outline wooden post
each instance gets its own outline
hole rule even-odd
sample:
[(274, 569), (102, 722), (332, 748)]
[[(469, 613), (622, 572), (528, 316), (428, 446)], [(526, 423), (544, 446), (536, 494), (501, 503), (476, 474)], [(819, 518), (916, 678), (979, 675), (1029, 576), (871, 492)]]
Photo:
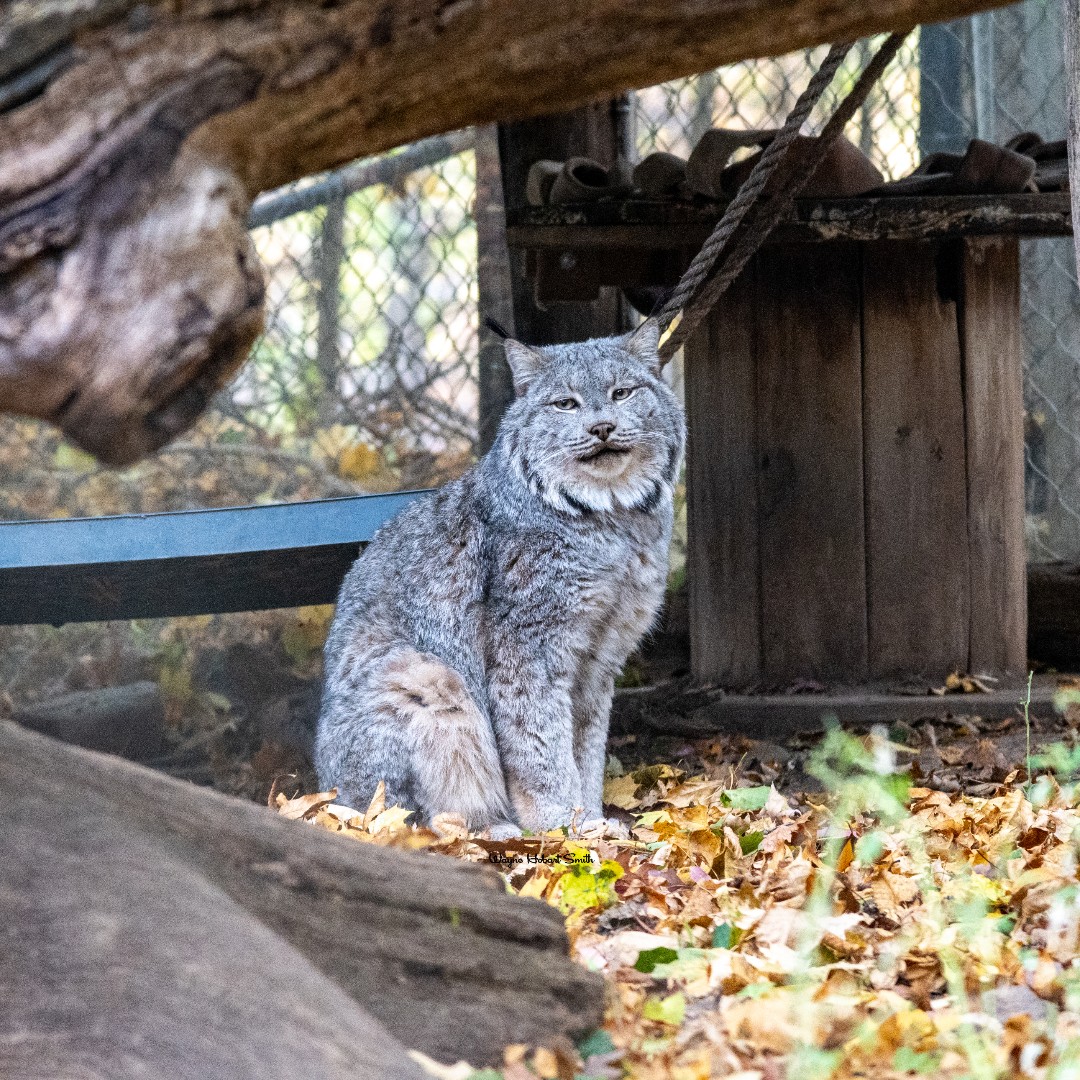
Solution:
[[(573, 156), (589, 156), (606, 165), (613, 163), (621, 145), (620, 131), (616, 119), (618, 111), (612, 102), (603, 102), (558, 115), (499, 125), (499, 145), (505, 207), (524, 206), (526, 181), (530, 165), (541, 159), (565, 160)], [(599, 300), (561, 303), (543, 308), (536, 301), (532, 284), (525, 272), (524, 253), (514, 252), (510, 261), (512, 299), (516, 334), (526, 343), (540, 345), (575, 341), (618, 333), (623, 329), (620, 298), (616, 289), (604, 288)]]
[(1023, 344), (1021, 337), (1019, 244), (1015, 238), (973, 237), (964, 240), (961, 265), (960, 330), (963, 349), (971, 599), (970, 670), (1022, 673), (1027, 669), (1026, 549), (1022, 526), (1025, 510), (1024, 457)]
[(341, 365), (340, 342), (340, 309), (341, 303), (340, 282), (342, 265), (345, 258), (344, 234), (345, 206), (346, 201), (343, 196), (337, 195), (328, 200), (320, 230), (316, 262), (318, 289), (316, 300), (317, 322), (316, 365), (319, 378), (317, 414), (316, 424), (322, 428), (332, 423), (338, 402), (337, 381)]
[[(1067, 135), (1072, 215), (1074, 224), (1080, 221), (1080, 0), (1063, 0), (1063, 20), (1065, 47), (1065, 73), (1068, 125)], [(1080, 229), (1073, 227), (1074, 247), (1077, 253), (1077, 266), (1080, 267)]]
[(510, 259), (505, 236), (505, 210), (499, 154), (498, 128), (494, 125), (484, 125), (475, 130), (477, 262), (478, 296), (478, 381), (479, 391), (477, 452), (482, 455), (490, 448), (503, 412), (513, 397), (512, 381), (500, 339), (485, 323), (491, 318), (511, 334), (515, 333), (511, 285)]
[(755, 261), (740, 275), (685, 345), (685, 390), (688, 436), (687, 471), (687, 518), (689, 613), (692, 670), (699, 678), (737, 688), (754, 685), (761, 676), (761, 621), (758, 528), (756, 373), (757, 367)]
[(888, 677), (967, 670), (970, 603), (962, 361), (957, 322), (955, 246), (914, 241), (874, 243), (865, 247), (863, 281), (863, 408), (865, 431), (867, 550), (867, 595), (870, 671)]
[(861, 678), (867, 663), (866, 595), (862, 506), (863, 472), (859, 384), (860, 374), (858, 246), (849, 244), (816, 246), (788, 245), (768, 248), (759, 255), (759, 357), (757, 379), (759, 524), (763, 675), (770, 680)]

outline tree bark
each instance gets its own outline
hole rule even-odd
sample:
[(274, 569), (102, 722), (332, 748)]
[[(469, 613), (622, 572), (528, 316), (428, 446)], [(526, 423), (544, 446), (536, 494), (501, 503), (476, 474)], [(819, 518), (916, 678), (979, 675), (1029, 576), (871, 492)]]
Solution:
[(46, 0), (8, 7), (0, 22), (0, 408), (54, 420), (78, 443), (112, 464), (128, 463), (163, 444), (194, 421), (211, 395), (241, 363), (261, 325), (262, 283), (244, 225), (250, 198), (261, 191), (422, 136), (480, 122), (521, 118), (568, 108), (620, 91), (741, 59), (992, 7), (998, 0), (887, 0), (871, 6), (850, 0), (644, 0), (605, 0), (573, 10), (521, 0), (343, 0), (329, 5), (310, 0), (196, 0), (183, 4), (129, 0)]
[(541, 902), (510, 897), (495, 872), (439, 856), (397, 852), (349, 841), (278, 817), (266, 809), (173, 780), (132, 764), (59, 744), (9, 723), (0, 723), (0, 797), (6, 812), (0, 835), (0, 1042), (5, 1048), (5, 1075), (130, 1077), (149, 1075), (246, 1080), (271, 1076), (414, 1077), (400, 1043), (446, 1061), (496, 1062), (509, 1042), (542, 1043), (557, 1033), (581, 1034), (599, 1025), (603, 1003), (602, 980), (569, 960), (562, 917)]

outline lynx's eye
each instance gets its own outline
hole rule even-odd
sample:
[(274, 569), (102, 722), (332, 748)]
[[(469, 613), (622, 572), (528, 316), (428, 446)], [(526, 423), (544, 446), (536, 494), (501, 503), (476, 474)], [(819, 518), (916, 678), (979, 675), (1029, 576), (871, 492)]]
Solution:
[(616, 387), (611, 392), (611, 399), (614, 401), (623, 401), (632, 396), (637, 387)]
[(578, 402), (575, 398), (570, 397), (557, 400), (551, 403), (553, 407), (560, 411), (572, 411), (580, 407)]

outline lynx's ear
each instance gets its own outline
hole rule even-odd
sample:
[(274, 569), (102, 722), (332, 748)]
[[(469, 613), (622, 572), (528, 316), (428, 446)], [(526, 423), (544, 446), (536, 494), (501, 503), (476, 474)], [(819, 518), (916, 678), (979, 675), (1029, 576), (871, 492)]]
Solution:
[(519, 397), (523, 394), (532, 380), (547, 363), (547, 359), (542, 353), (511, 338), (506, 338), (503, 343), (508, 364), (511, 370), (515, 391)]
[(654, 317), (650, 317), (627, 336), (624, 343), (624, 347), (629, 354), (641, 362), (649, 366), (654, 375), (659, 376), (662, 367), (658, 353), (658, 347), (660, 335), (660, 328), (659, 321)]

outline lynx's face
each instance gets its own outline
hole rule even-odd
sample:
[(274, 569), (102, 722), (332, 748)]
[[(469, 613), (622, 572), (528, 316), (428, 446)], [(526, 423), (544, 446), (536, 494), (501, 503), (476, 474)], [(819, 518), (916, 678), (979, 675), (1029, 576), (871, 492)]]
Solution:
[(617, 507), (651, 509), (674, 485), (683, 450), (684, 422), (681, 408), (661, 376), (657, 349), (658, 327), (650, 320), (626, 337), (594, 340), (578, 344), (531, 348), (509, 339), (505, 344), (518, 395), (503, 421), (500, 436), (514, 469), (532, 491), (559, 510), (574, 513), (611, 510)]

